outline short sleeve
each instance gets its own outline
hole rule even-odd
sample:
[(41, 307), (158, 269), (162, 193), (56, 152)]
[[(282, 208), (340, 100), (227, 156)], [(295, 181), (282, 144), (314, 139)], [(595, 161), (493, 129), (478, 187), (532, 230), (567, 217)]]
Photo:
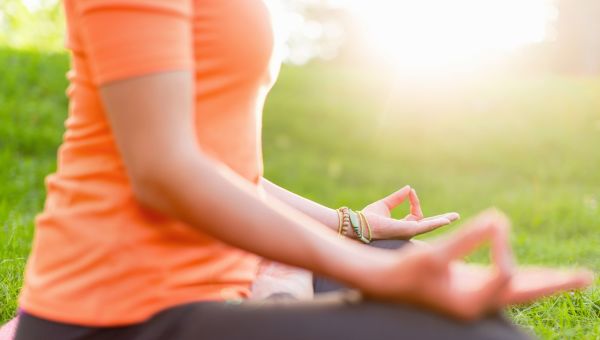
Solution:
[(122, 79), (164, 71), (185, 70), (193, 70), (192, 11), (191, 0), (78, 0), (77, 5), (77, 25), (81, 34), (85, 53), (88, 58), (94, 83), (99, 85)]

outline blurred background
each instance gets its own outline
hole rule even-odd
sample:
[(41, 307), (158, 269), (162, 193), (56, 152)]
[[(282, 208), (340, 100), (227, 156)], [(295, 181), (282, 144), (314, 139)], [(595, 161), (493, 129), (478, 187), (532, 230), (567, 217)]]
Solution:
[[(592, 0), (486, 0), (482, 1), (468, 0), (443, 1), (435, 0), (410, 1), (360, 0), (264, 0), (272, 7), (278, 31), (285, 41), (285, 61), (295, 64), (304, 64), (312, 59), (341, 60), (351, 63), (391, 63), (396, 72), (408, 72), (417, 75), (435, 72), (488, 70), (499, 67), (530, 72), (566, 72), (573, 74), (594, 75), (600, 73), (600, 2)], [(62, 51), (64, 26), (58, 0), (3, 0), (0, 4), (0, 44), (11, 47), (51, 51)]]
[[(588, 267), (600, 272), (600, 43), (600, 0), (387, 0), (265, 0), (272, 9), (275, 32), (285, 63), (264, 110), (264, 140), (265, 176), (287, 188), (332, 207), (344, 205), (359, 208), (408, 183), (417, 189), (427, 215), (458, 210), (465, 218), (493, 205), (507, 212), (514, 222), (513, 244), (520, 263)], [(0, 322), (13, 316), (24, 264), (30, 248), (33, 216), (41, 209), (44, 197), (43, 177), (54, 169), (56, 151), (61, 139), (67, 104), (65, 96), (68, 54), (63, 48), (64, 25), (58, 0), (0, 0)], [(513, 320), (544, 338), (600, 339), (600, 291), (597, 286), (583, 293), (566, 294), (509, 310)], [(469, 260), (486, 262), (485, 252), (474, 254)], [(395, 216), (405, 216), (407, 208), (399, 208)]]

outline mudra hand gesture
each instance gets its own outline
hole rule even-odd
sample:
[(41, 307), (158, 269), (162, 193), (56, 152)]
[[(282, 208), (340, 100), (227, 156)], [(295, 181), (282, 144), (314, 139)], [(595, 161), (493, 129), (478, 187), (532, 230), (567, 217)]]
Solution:
[[(509, 305), (527, 302), (565, 290), (582, 288), (591, 284), (594, 277), (591, 272), (584, 270), (563, 270), (551, 268), (515, 268), (509, 241), (509, 220), (497, 210), (488, 210), (475, 217), (453, 235), (431, 243), (430, 247), (407, 246), (398, 251), (388, 253), (388, 261), (379, 261), (373, 264), (365, 286), (361, 287), (368, 295), (387, 301), (396, 301), (421, 306), (463, 319), (475, 319), (489, 312), (495, 311)], [(460, 260), (484, 243), (490, 241), (493, 266), (468, 265)]]
[[(416, 191), (407, 185), (399, 190), (385, 197), (366, 206), (362, 211), (369, 222), (372, 232), (372, 239), (409, 239), (417, 235), (425, 233), (446, 225), (458, 219), (460, 214), (453, 212), (447, 213), (430, 217), (424, 217)], [(391, 211), (408, 199), (410, 206), (410, 212), (404, 219), (395, 219), (391, 218)]]

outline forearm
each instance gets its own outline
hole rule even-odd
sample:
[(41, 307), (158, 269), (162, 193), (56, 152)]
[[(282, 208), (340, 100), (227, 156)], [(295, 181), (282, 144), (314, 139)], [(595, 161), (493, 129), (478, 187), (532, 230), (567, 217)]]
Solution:
[(337, 212), (333, 209), (329, 208), (318, 203), (287, 190), (262, 177), (261, 180), (261, 184), (269, 196), (271, 196), (298, 210), (316, 220), (322, 224), (332, 229), (336, 230), (339, 224)]
[(373, 264), (382, 261), (382, 251), (372, 250), (353, 242), (338, 238), (334, 232), (325, 228), (316, 220), (299, 212), (274, 198), (265, 199), (256, 188), (225, 167), (217, 167), (215, 163), (204, 157), (197, 151), (182, 155), (170, 154), (170, 160), (162, 159), (160, 163), (168, 165), (168, 170), (155, 169), (153, 173), (158, 174), (165, 173), (161, 180), (154, 177), (149, 182), (141, 186), (151, 189), (140, 195), (149, 198), (143, 200), (145, 204), (181, 220), (229, 244), (276, 261), (308, 269), (315, 272), (332, 277), (354, 286), (360, 285), (358, 280), (370, 270)]
[(193, 121), (194, 101), (193, 73), (182, 71), (137, 77), (107, 85), (101, 89), (103, 101), (137, 200), (143, 205), (179, 220), (226, 243), (270, 259), (306, 269), (335, 278), (350, 285), (360, 286), (374, 269), (385, 264), (392, 255), (386, 252), (369, 249), (349, 240), (341, 239), (314, 219), (272, 197), (267, 200), (257, 186), (252, 185), (228, 168), (208, 158), (199, 147)]

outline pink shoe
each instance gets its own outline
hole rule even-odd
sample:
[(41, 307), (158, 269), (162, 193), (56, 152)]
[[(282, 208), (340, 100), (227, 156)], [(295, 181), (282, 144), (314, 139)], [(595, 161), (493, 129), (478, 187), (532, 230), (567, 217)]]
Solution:
[(16, 330), (18, 323), (18, 317), (16, 317), (10, 321), (6, 324), (0, 327), (0, 340), (13, 340), (15, 336)]

